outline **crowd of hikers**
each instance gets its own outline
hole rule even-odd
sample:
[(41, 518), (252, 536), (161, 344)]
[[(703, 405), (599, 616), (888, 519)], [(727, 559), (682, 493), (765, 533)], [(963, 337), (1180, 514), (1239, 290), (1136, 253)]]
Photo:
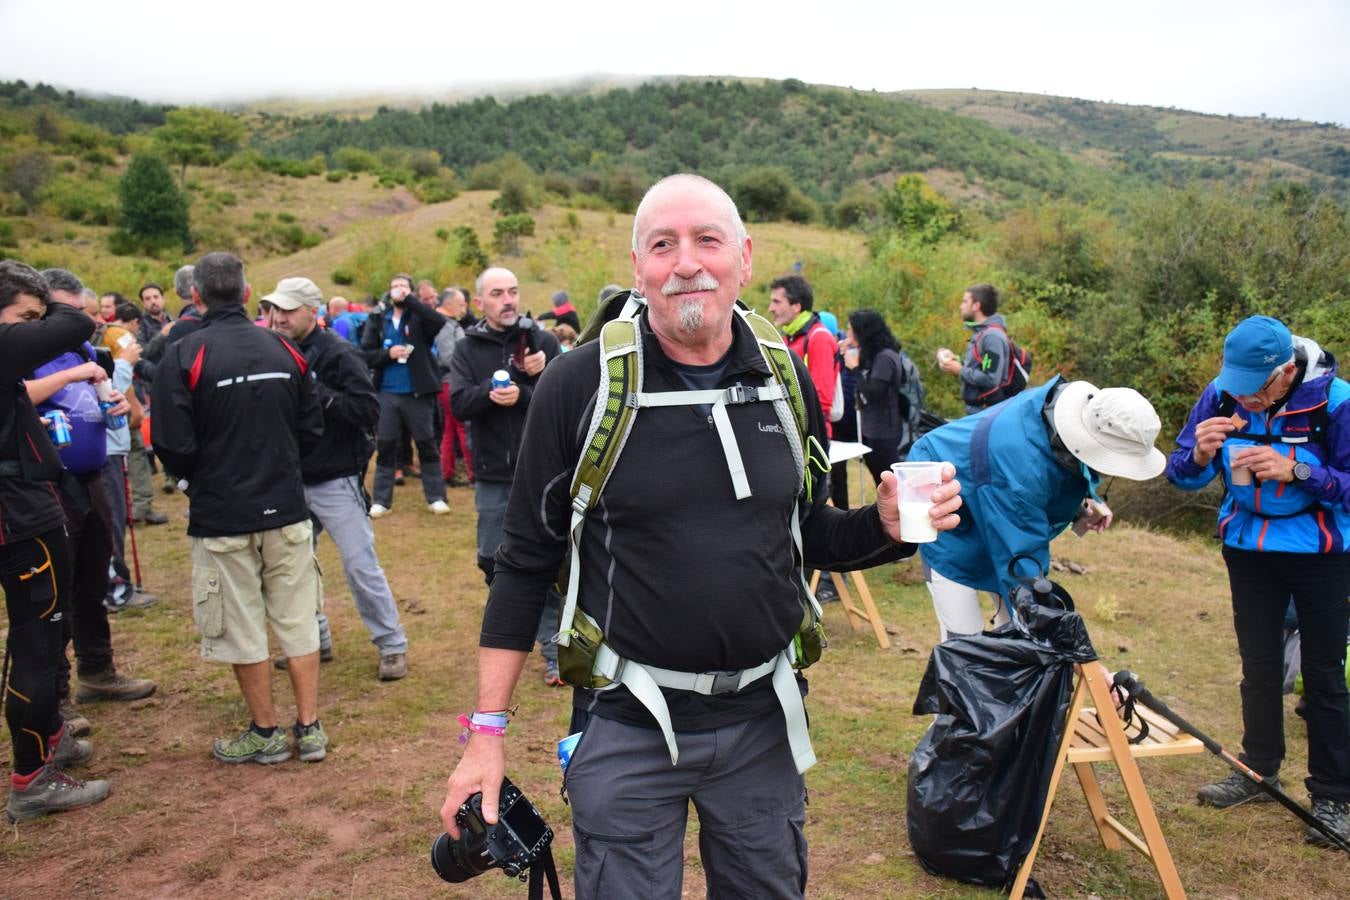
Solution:
[[(564, 777), (577, 837), (578, 894), (624, 897), (638, 883), (679, 887), (688, 802), (699, 808), (704, 869), (712, 892), (799, 897), (806, 883), (802, 773), (814, 762), (799, 685), (820, 648), (820, 607), (802, 571), (850, 572), (919, 554), (943, 642), (1009, 626), (1017, 583), (1048, 571), (1050, 542), (1065, 529), (1104, 531), (1115, 518), (1099, 490), (1103, 477), (1166, 478), (1185, 491), (1223, 480), (1219, 525), (1242, 666), (1243, 763), (1276, 781), (1284, 753), (1285, 615), (1291, 607), (1299, 633), (1312, 813), (1339, 835), (1350, 834), (1350, 725), (1345, 662), (1350, 553), (1350, 393), (1329, 350), (1262, 315), (1234, 324), (1220, 370), (1196, 403), (1169, 456), (1155, 448), (1161, 421), (1140, 392), (1056, 376), (1031, 386), (1032, 355), (1010, 337), (994, 285), (972, 284), (956, 308), (970, 335), (963, 351), (923, 348), (952, 386), (924, 384), (894, 325), (874, 309), (826, 312), (800, 269), (772, 280), (763, 317), (739, 301), (751, 277), (752, 244), (733, 202), (711, 181), (680, 174), (653, 185), (633, 218), (633, 289), (606, 285), (588, 324), (563, 290), (536, 320), (509, 268), (488, 267), (469, 288), (394, 274), (381, 296), (349, 302), (297, 272), (256, 298), (237, 257), (212, 252), (176, 273), (177, 315), (159, 284), (144, 284), (136, 301), (87, 288), (74, 273), (0, 261), (0, 357), (6, 369), (0, 437), (0, 570), (9, 618), (4, 698), (14, 757), (7, 812), (13, 822), (93, 804), (107, 796), (108, 782), (66, 774), (92, 757), (88, 703), (142, 699), (156, 688), (115, 668), (110, 625), (116, 613), (157, 603), (143, 588), (134, 527), (168, 522), (152, 505), (158, 468), (163, 492), (186, 491), (193, 567), (190, 601), (204, 658), (232, 665), (251, 720), (238, 736), (215, 740), (210, 752), (224, 764), (325, 758), (318, 666), (334, 652), (313, 550), (323, 530), (337, 545), (354, 603), (379, 655), (374, 677), (397, 682), (409, 671), (409, 639), (374, 547), (374, 523), (397, 513), (395, 487), (413, 479), (431, 516), (449, 516), (448, 489), (473, 489), (478, 564), (488, 585), (476, 703), (463, 717), (467, 748), (449, 782), (443, 821), (455, 839), (461, 802), (482, 790), (484, 819), (493, 824), (513, 691), (529, 651), (544, 654), (546, 686), (572, 685), (575, 745)], [(913, 533), (897, 516), (897, 468), (926, 460), (941, 464), (929, 512), (936, 540)], [(830, 463), (829, 445), (860, 444), (875, 503), (850, 502), (847, 462)], [(1200, 802), (1222, 808), (1266, 797), (1239, 773), (1199, 789)], [(958, 391), (967, 415), (947, 423), (924, 406), (933, 391)], [(284, 669), (295, 693), (295, 724), (280, 722), (270, 682)], [(736, 810), (751, 809), (762, 827), (751, 841)]]

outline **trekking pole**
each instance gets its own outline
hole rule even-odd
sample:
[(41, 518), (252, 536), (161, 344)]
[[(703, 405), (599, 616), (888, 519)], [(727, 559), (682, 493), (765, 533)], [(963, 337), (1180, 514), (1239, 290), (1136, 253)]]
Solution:
[(130, 538), (133, 560), (133, 568), (135, 581), (134, 586), (136, 591), (142, 591), (142, 580), (134, 524), (134, 517), (132, 509), (132, 499), (129, 480), (128, 467), (126, 456), (124, 456), (121, 463), (123, 478), (127, 513), (126, 517)]
[(1116, 673), (1113, 680), (1114, 686), (1198, 739), (1211, 753), (1217, 756), (1306, 823), (1320, 832), (1338, 849), (1350, 854), (1350, 845), (1332, 829), (1262, 776), (1246, 765), (1216, 742), (1172, 710), (1148, 690), (1133, 672), (1121, 671)]

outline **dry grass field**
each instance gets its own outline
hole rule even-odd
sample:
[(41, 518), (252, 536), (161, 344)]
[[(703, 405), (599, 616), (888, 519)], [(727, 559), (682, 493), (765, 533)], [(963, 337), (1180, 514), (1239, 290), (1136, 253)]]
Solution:
[[(174, 522), (138, 533), (147, 586), (162, 598), (158, 607), (117, 617), (113, 630), (121, 668), (159, 681), (158, 694), (140, 703), (86, 705), (98, 754), (83, 772), (112, 781), (110, 799), (93, 809), (8, 828), (0, 845), (0, 868), (11, 896), (206, 897), (330, 897), (519, 896), (524, 887), (490, 872), (468, 887), (443, 886), (426, 862), (447, 777), (460, 752), (454, 716), (473, 704), (476, 635), (485, 591), (474, 563), (472, 496), (467, 489), (451, 490), (452, 516), (437, 519), (424, 510), (418, 486), (399, 488), (393, 515), (377, 523), (377, 544), (410, 636), (410, 676), (386, 685), (374, 680), (376, 658), (351, 605), (333, 548), (325, 539), (319, 548), (338, 657), (322, 669), (321, 716), (335, 744), (321, 764), (225, 767), (210, 759), (210, 740), (238, 729), (247, 717), (228, 669), (199, 659), (191, 616), (184, 498), (160, 498)], [(810, 674), (813, 735), (821, 763), (808, 774), (811, 896), (824, 898), (996, 896), (923, 873), (905, 840), (906, 761), (928, 721), (909, 712), (937, 628), (915, 562), (867, 573), (894, 645), (879, 651), (869, 631), (850, 631), (837, 604), (826, 608), (832, 646)], [(1120, 526), (1103, 536), (1060, 539), (1054, 553), (1088, 567), (1086, 575), (1065, 575), (1105, 663), (1138, 671), (1158, 694), (1230, 747), (1238, 742), (1237, 667), (1222, 565), (1214, 546)], [(1143, 770), (1184, 883), (1194, 897), (1342, 897), (1346, 860), (1302, 844), (1302, 824), (1272, 804), (1219, 812), (1194, 805), (1194, 787), (1227, 771), (1206, 755), (1143, 762)], [(1053, 897), (1155, 897), (1159, 889), (1147, 862), (1136, 854), (1105, 852), (1092, 834), (1081, 795), (1070, 782), (1060, 794), (1035, 874)], [(558, 859), (569, 870), (572, 844), (553, 745), (565, 733), (569, 704), (565, 690), (545, 688), (536, 654), (516, 695), (521, 708), (508, 745), (508, 770), (558, 831)], [(1301, 800), (1305, 745), (1303, 722), (1289, 713), (1288, 786)], [(704, 894), (692, 822), (684, 893)], [(275, 684), (283, 721), (292, 708), (280, 674)], [(1121, 800), (1118, 778), (1104, 768), (1107, 797)]]

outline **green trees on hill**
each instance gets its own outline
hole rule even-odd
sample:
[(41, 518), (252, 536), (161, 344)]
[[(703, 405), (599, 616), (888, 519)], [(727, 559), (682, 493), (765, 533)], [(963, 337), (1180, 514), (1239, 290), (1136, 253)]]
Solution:
[(244, 123), (236, 116), (206, 107), (187, 107), (169, 111), (165, 117), (165, 125), (152, 133), (168, 159), (180, 165), (180, 180), (185, 182), (187, 165), (211, 165), (221, 161), (238, 148), (246, 133)]
[[(436, 104), (416, 112), (385, 109), (362, 121), (326, 117), (298, 122), (292, 133), (270, 144), (271, 151), (303, 159), (318, 151), (332, 156), (347, 147), (374, 151), (391, 143), (437, 150), (449, 166), (464, 172), (514, 153), (536, 174), (557, 173), (573, 179), (582, 192), (598, 194), (615, 173), (626, 168), (645, 183), (676, 171), (698, 171), (726, 185), (760, 167), (779, 167), (808, 199), (831, 205), (856, 181), (888, 181), (900, 174), (943, 166), (1010, 198), (1038, 191), (1081, 192), (1112, 177), (1079, 165), (1058, 151), (1012, 136), (989, 125), (880, 95), (778, 82), (753, 85), (738, 81), (688, 81), (614, 90), (598, 96), (530, 96), (506, 104), (489, 97), (451, 106)], [(807, 206), (797, 202), (792, 212), (802, 216)]]

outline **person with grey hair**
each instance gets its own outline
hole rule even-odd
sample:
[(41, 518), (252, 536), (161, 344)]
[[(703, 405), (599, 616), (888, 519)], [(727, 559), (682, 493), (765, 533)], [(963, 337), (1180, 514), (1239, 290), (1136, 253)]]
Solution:
[[(318, 316), (324, 302), (321, 290), (306, 277), (282, 278), (275, 291), (262, 298), (270, 308), (269, 327), (295, 341), (309, 364), (324, 411), (324, 435), (317, 445), (303, 457), (301, 474), (308, 508), (321, 529), (326, 530), (337, 546), (352, 598), (379, 654), (378, 676), (383, 682), (403, 678), (407, 672), (407, 639), (390, 586), (375, 552), (373, 532), (361, 482), (374, 446), (369, 436), (379, 419), (379, 404), (369, 372), (357, 348), (328, 329), (318, 328)], [(319, 614), (320, 658), (322, 662), (325, 637), (331, 646), (327, 617)]]
[[(467, 299), (462, 288), (451, 286), (441, 292), (437, 310), (447, 320), (435, 340), (435, 348), (442, 381), (442, 387), (439, 400), (443, 425), (440, 446), (442, 475), (447, 486), (473, 485), (472, 457), (468, 442), (466, 425), (455, 417), (450, 406), (450, 366), (455, 347), (463, 337), (465, 329), (461, 322), (467, 310)], [(464, 464), (465, 477), (457, 472), (457, 463), (461, 458)]]
[[(571, 550), (573, 565), (559, 640), (568, 645), (564, 668), (574, 686), (572, 733), (582, 732), (564, 772), (575, 837), (575, 888), (577, 897), (681, 897), (688, 804), (698, 809), (701, 860), (709, 897), (803, 897), (807, 886), (803, 771), (813, 762), (795, 654), (808, 640), (801, 627), (820, 615), (802, 576), (802, 564), (843, 570), (887, 563), (915, 553), (901, 532), (895, 476), (885, 472), (873, 506), (847, 511), (826, 506), (825, 474), (808, 465), (802, 446), (827, 440), (819, 405), (800, 400), (809, 375), (781, 344), (761, 344), (773, 326), (738, 307), (738, 294), (750, 282), (752, 245), (730, 197), (710, 180), (687, 174), (664, 179), (648, 190), (634, 219), (634, 293), (611, 298), (611, 308), (626, 308), (607, 333), (550, 363), (532, 394), (480, 637), (477, 709), (464, 718), (468, 744), (448, 784), (441, 820), (453, 839), (460, 834), (455, 812), (470, 794), (483, 790), (483, 820), (496, 824), (511, 697), (532, 645), (549, 586)], [(949, 465), (928, 514), (939, 531), (958, 526), (959, 486)], [(624, 426), (605, 414), (607, 393), (616, 387), (628, 390), (637, 407)], [(616, 368), (638, 366), (640, 381), (601, 386), (603, 353)], [(783, 398), (796, 395), (800, 419)], [(592, 421), (592, 438), (577, 428)]]
[(285, 657), (296, 701), (295, 742), (302, 761), (323, 760), (328, 740), (318, 718), (321, 583), (312, 545), (313, 531), (301, 478), (303, 456), (317, 444), (323, 432), (323, 413), (305, 357), (284, 336), (255, 326), (244, 308), (250, 293), (241, 260), (228, 253), (208, 253), (195, 263), (192, 291), (193, 303), (206, 310), (202, 327), (167, 348), (153, 387), (152, 441), (168, 469), (190, 480), (188, 532), (192, 539), (193, 607), (204, 659), (230, 663), (253, 720), (238, 738), (215, 740), (212, 755), (221, 762), (274, 764), (290, 758), (291, 746), (273, 705), (267, 631), (269, 624)]
[[(103, 701), (132, 701), (148, 696), (157, 689), (153, 681), (126, 677), (116, 670), (106, 600), (109, 587), (109, 565), (114, 548), (112, 514), (102, 472), (107, 456), (107, 425), (94, 385), (108, 380), (109, 374), (94, 358), (92, 347), (86, 343), (40, 365), (24, 380), (29, 396), (42, 413), (59, 410), (69, 418), (73, 440), (58, 451), (68, 477), (61, 478), (59, 498), (65, 511), (74, 564), (69, 584), (63, 585), (65, 644), (74, 646), (79, 686), (74, 698), (80, 703)], [(56, 268), (42, 272), (50, 290), (51, 302), (83, 309), (83, 282), (68, 270)], [(58, 673), (58, 687), (63, 704), (70, 703), (70, 665), (63, 652)], [(125, 415), (130, 408), (120, 392), (112, 388), (110, 415)]]
[(180, 311), (179, 316), (195, 317), (201, 314), (193, 302), (192, 291), (194, 280), (194, 267), (190, 265), (183, 265), (175, 272), (174, 281), (174, 290), (184, 305)]

